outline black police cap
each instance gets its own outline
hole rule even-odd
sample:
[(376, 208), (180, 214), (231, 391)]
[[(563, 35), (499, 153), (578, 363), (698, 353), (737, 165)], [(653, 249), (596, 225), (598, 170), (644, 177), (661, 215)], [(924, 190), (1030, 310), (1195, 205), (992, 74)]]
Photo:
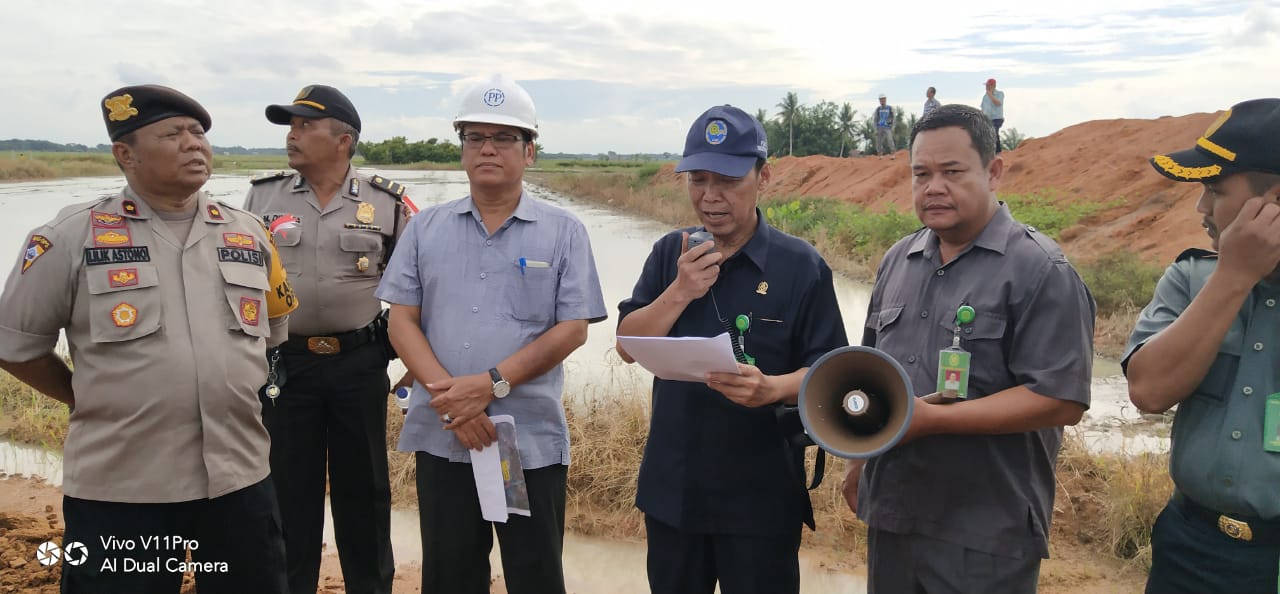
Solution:
[(269, 105), (266, 109), (266, 117), (270, 122), (281, 125), (288, 125), (293, 115), (308, 118), (333, 118), (348, 124), (358, 132), (361, 130), (361, 122), (355, 107), (344, 94), (331, 86), (323, 85), (310, 85), (303, 88), (291, 105)]
[(1259, 172), (1280, 174), (1280, 98), (1263, 98), (1238, 103), (1218, 117), (1191, 149), (1153, 157), (1150, 162), (1158, 172), (1172, 180), (1207, 183), (1227, 175), (1242, 172)]
[(211, 117), (205, 108), (192, 98), (174, 89), (160, 85), (148, 84), (122, 87), (106, 95), (101, 102), (104, 120), (110, 139), (114, 141), (135, 130), (164, 119), (177, 116), (188, 116), (197, 120), (207, 132), (211, 127)]

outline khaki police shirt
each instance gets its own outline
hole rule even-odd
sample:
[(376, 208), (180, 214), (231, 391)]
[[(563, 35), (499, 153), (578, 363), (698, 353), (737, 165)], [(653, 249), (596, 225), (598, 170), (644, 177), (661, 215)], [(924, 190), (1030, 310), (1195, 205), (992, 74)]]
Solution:
[[(310, 184), (299, 174), (274, 176), (255, 181), (246, 198), (244, 209), (259, 215), (269, 225), (293, 287), (302, 306), (290, 316), (290, 331), (295, 335), (310, 336), (327, 335), (354, 330), (368, 325), (379, 313), (382, 304), (373, 296), (382, 275), (384, 252), (393, 236), (398, 238), (409, 217), (397, 195), (401, 186), (377, 177), (361, 176), (350, 167), (339, 192), (323, 209)], [(390, 193), (370, 180), (398, 189), (396, 193)]]
[(184, 243), (129, 187), (118, 195), (64, 209), (53, 221), (34, 230), (0, 297), (0, 360), (26, 362), (53, 352), (61, 328), (65, 329), (74, 368), (72, 385), (75, 401), (64, 449), (64, 494), (77, 498), (128, 503), (166, 503), (217, 497), (257, 483), (269, 475), (269, 437), (260, 420), (259, 387), (265, 383), (268, 338), (282, 339), (287, 333), (287, 315), (268, 320), (268, 272), (272, 256), (267, 234), (254, 216), (198, 194), (196, 218)]

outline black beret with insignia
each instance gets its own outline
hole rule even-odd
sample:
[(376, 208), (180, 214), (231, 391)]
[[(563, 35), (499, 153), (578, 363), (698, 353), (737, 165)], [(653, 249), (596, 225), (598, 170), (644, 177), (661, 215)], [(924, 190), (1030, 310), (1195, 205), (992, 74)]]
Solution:
[(101, 102), (104, 119), (110, 139), (114, 141), (135, 130), (167, 118), (179, 116), (188, 116), (197, 120), (203, 127), (206, 132), (211, 128), (211, 117), (205, 108), (192, 98), (174, 89), (158, 85), (149, 84), (122, 87), (106, 95)]
[(346, 123), (353, 127), (357, 132), (361, 132), (361, 122), (355, 107), (345, 95), (334, 87), (323, 85), (310, 85), (303, 88), (290, 105), (269, 105), (266, 109), (266, 117), (270, 122), (280, 125), (289, 125), (293, 116), (308, 118), (333, 118)]

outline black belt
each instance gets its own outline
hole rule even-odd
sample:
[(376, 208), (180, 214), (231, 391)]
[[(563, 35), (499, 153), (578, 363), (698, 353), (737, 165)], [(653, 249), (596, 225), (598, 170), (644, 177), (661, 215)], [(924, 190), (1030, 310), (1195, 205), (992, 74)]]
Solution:
[(1179, 492), (1174, 492), (1173, 501), (1189, 518), (1211, 527), (1231, 538), (1265, 546), (1280, 546), (1280, 520), (1268, 520), (1235, 514), (1224, 514), (1196, 503)]
[(325, 336), (299, 336), (293, 335), (281, 345), (283, 350), (291, 352), (309, 353), (319, 355), (335, 355), (345, 351), (351, 351), (375, 340), (376, 334), (372, 324), (371, 325), (352, 331)]

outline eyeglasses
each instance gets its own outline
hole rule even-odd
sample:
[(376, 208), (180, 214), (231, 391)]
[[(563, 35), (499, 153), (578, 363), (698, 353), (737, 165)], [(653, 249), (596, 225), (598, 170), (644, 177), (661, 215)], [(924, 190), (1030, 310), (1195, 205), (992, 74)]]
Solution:
[(477, 133), (472, 133), (460, 134), (459, 137), (464, 146), (468, 148), (477, 149), (481, 148), (486, 140), (491, 141), (495, 148), (500, 149), (510, 148), (523, 139), (522, 136), (509, 133), (501, 132), (496, 134), (488, 135)]

